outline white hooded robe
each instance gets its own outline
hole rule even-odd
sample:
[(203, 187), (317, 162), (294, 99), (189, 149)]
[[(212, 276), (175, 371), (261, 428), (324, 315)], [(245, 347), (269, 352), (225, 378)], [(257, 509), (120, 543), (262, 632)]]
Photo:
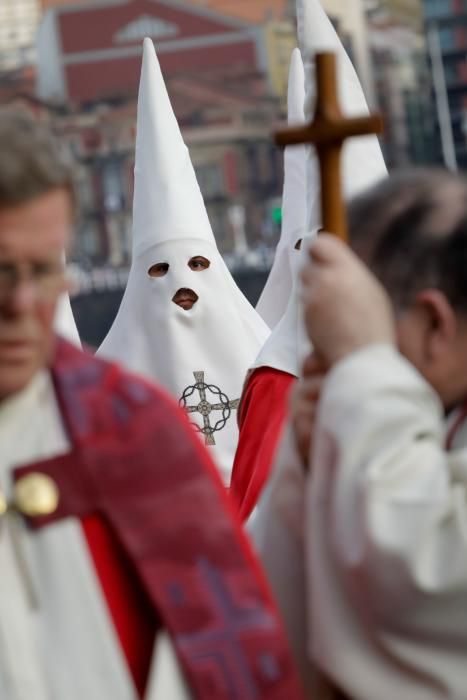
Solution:
[[(236, 413), (246, 373), (268, 335), (268, 328), (237, 287), (218, 250), (187, 148), (183, 141), (169, 99), (152, 41), (147, 38), (144, 43), (143, 64), (139, 91), (133, 217), (133, 258), (128, 282), (119, 312), (99, 351), (102, 355), (115, 360), (163, 385), (189, 413), (190, 419), (213, 454), (226, 485), (230, 483), (230, 474), (238, 438)], [(191, 310), (184, 310), (171, 301), (179, 289), (192, 289), (199, 298)], [(209, 268), (199, 271), (190, 270), (189, 260), (202, 255), (209, 263)], [(156, 264), (167, 265), (166, 275), (152, 278), (148, 271)]]

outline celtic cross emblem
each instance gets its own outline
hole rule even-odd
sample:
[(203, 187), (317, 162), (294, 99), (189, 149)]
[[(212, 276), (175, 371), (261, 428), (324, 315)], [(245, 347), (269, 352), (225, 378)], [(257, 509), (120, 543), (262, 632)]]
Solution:
[[(187, 387), (184, 391), (179, 401), (179, 405), (186, 410), (188, 414), (199, 413), (203, 419), (203, 428), (196, 423), (192, 424), (205, 436), (205, 445), (216, 445), (214, 434), (225, 427), (233, 411), (238, 408), (241, 399), (229, 400), (228, 396), (217, 386), (205, 383), (205, 374), (202, 370), (198, 372), (194, 372), (195, 384)], [(189, 404), (188, 401), (194, 395), (197, 391), (199, 395), (199, 402), (195, 404)], [(215, 423), (211, 423), (211, 414), (215, 412), (221, 412)], [(215, 398), (213, 404), (207, 397), (211, 395)]]

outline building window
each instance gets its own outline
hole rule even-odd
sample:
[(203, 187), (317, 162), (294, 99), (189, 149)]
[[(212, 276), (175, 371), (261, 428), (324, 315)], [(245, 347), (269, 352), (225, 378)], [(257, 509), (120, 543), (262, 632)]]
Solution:
[(179, 29), (177, 25), (148, 15), (143, 15), (122, 28), (115, 36), (114, 41), (117, 43), (140, 41), (147, 37), (154, 39), (160, 39), (173, 38), (179, 34)]
[(447, 50), (451, 49), (455, 47), (455, 34), (452, 28), (447, 27), (443, 27), (439, 29), (439, 37), (442, 49)]
[(451, 0), (425, 0), (425, 15), (427, 19), (434, 19), (453, 14), (451, 8), (452, 4)]
[(124, 209), (125, 200), (122, 185), (122, 172), (120, 162), (112, 160), (104, 162), (102, 173), (102, 179), (103, 199), (104, 207), (107, 212), (118, 212)]
[(196, 173), (199, 185), (204, 197), (209, 198), (213, 198), (223, 196), (225, 192), (225, 185), (223, 172), (218, 164), (209, 164), (196, 167)]

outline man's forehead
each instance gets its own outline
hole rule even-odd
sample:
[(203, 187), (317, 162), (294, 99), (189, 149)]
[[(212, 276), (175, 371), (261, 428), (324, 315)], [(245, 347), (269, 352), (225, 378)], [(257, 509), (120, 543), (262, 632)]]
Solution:
[(67, 244), (70, 236), (71, 222), (71, 211), (65, 193), (57, 192), (42, 196), (21, 206), (6, 208), (0, 208), (0, 255), (28, 255), (48, 257), (63, 249)]
[(26, 256), (47, 258), (54, 257), (64, 250), (68, 242), (68, 233), (64, 227), (49, 231), (46, 236), (37, 236), (32, 232), (28, 232), (13, 227), (2, 229), (0, 223), (0, 255), (2, 258), (11, 256), (28, 257)]

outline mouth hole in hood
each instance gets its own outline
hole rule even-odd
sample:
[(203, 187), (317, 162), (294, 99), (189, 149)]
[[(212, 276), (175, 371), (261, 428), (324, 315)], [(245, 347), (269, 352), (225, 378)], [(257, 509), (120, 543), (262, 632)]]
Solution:
[(184, 310), (187, 311), (193, 308), (199, 298), (197, 294), (191, 289), (187, 288), (180, 288), (175, 294), (172, 299), (173, 304), (174, 303)]

